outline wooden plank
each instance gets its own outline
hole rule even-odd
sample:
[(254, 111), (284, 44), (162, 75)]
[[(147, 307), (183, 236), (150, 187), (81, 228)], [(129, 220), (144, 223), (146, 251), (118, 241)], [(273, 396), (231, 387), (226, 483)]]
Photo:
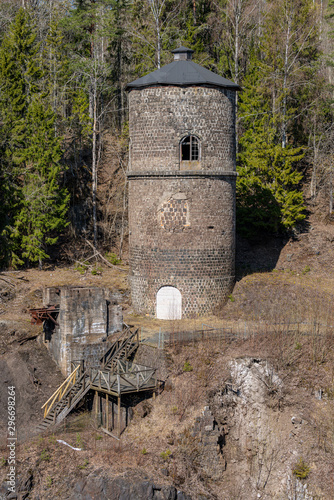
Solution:
[(125, 379), (124, 377), (120, 375), (120, 379), (121, 379), (127, 384), (130, 386), (131, 386), (136, 389), (137, 389), (137, 386), (131, 383), (129, 379)]
[[(139, 391), (136, 390), (138, 389), (133, 389), (132, 387), (128, 387), (128, 388), (123, 387), (120, 394), (131, 394), (137, 392), (141, 392), (152, 390), (154, 389), (154, 384), (139, 388)], [(115, 390), (110, 390), (103, 388), (100, 389), (93, 387), (93, 389), (99, 391), (104, 394), (108, 394), (112, 396), (117, 397), (119, 393)]]
[(100, 430), (101, 430), (111, 437), (112, 437), (117, 440), (120, 440), (120, 438), (116, 436), (109, 431), (103, 427), (101, 427)]
[(108, 387), (108, 382), (105, 376), (106, 372), (102, 372), (101, 370), (101, 375), (107, 387)]

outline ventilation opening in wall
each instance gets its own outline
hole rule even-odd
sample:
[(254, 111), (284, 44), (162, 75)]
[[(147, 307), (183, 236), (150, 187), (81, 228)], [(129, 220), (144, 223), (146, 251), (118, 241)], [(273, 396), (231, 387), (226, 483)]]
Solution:
[(156, 313), (157, 319), (173, 320), (182, 319), (182, 297), (180, 292), (177, 288), (169, 286), (164, 286), (157, 291), (156, 302)]

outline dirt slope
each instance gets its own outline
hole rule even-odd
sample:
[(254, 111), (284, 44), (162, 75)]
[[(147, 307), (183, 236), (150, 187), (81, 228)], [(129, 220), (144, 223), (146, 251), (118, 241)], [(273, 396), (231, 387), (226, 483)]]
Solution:
[[(223, 310), (215, 316), (168, 324), (135, 315), (131, 309), (126, 272), (102, 268), (102, 275), (82, 274), (72, 268), (59, 268), (0, 274), (0, 384), (3, 389), (12, 384), (17, 388), (19, 437), (25, 440), (18, 447), (19, 483), (32, 499), (73, 498), (74, 491), (86, 498), (103, 497), (101, 492), (108, 490), (107, 482), (121, 475), (137, 474), (140, 482), (158, 485), (147, 498), (165, 499), (162, 487), (174, 484), (177, 491), (184, 491), (194, 499), (296, 499), (318, 498), (329, 500), (334, 497), (332, 478), (334, 467), (333, 413), (334, 387), (332, 292), (334, 288), (333, 250), (334, 226), (322, 222), (310, 226), (309, 231), (286, 241), (276, 240), (255, 247), (239, 240), (237, 259), (239, 274), (233, 294)], [(25, 340), (38, 334), (41, 329), (30, 324), (27, 308), (41, 306), (42, 286), (66, 284), (105, 286), (121, 292), (126, 322), (140, 325), (150, 333), (168, 328), (176, 330), (200, 328), (203, 323), (257, 334), (236, 342), (222, 344), (206, 343), (165, 352), (168, 376), (164, 392), (154, 402), (150, 401), (148, 414), (135, 410), (135, 418), (124, 433), (121, 444), (102, 434), (88, 415), (74, 417), (54, 435), (27, 439), (41, 419), (41, 406), (63, 379), (44, 347), (35, 339)], [(0, 399), (1, 454), (6, 458), (6, 391), (2, 389)], [(263, 372), (252, 389), (247, 388), (247, 376), (235, 367), (247, 363)], [(307, 477), (298, 482), (293, 471), (300, 458), (309, 470)], [(281, 387), (268, 389), (270, 373), (282, 381)], [(84, 450), (77, 453), (56, 440), (62, 439)], [(1, 479), (5, 479), (8, 465), (3, 460), (0, 469)], [(96, 476), (103, 478), (102, 484), (96, 484)], [(265, 365), (271, 371), (264, 376)], [(190, 364), (192, 371), (184, 370)]]

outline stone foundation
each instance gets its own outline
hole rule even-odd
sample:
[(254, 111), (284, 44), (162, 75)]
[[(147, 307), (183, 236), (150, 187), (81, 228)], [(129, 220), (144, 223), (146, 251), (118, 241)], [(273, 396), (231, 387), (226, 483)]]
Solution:
[[(156, 314), (156, 297), (160, 287), (169, 286), (177, 288), (182, 296), (182, 317), (190, 317), (212, 313), (222, 305), (232, 290), (234, 285), (235, 239), (234, 199), (235, 179), (232, 175), (207, 175), (203, 173), (192, 176), (160, 178), (149, 174), (136, 177), (129, 174), (131, 181), (129, 187), (129, 204), (132, 208), (129, 215), (130, 235), (130, 281), (133, 305), (135, 310), (142, 313)], [(171, 211), (169, 217), (165, 213), (167, 209)], [(138, 198), (142, 203), (135, 203)]]
[(110, 291), (95, 287), (53, 287), (44, 289), (43, 296), (43, 302), (45, 306), (52, 305), (59, 305), (59, 313), (56, 326), (51, 320), (44, 321), (44, 339), (51, 355), (59, 366), (64, 376), (68, 376), (72, 370), (72, 362), (85, 360), (86, 364), (92, 366), (97, 366), (101, 357), (108, 348), (109, 338), (113, 333), (122, 330), (123, 321), (122, 309)]

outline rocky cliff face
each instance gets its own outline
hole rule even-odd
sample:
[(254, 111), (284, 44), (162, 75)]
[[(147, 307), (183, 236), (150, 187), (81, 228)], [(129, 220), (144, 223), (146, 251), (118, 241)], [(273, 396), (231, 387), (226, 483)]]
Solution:
[[(130, 470), (120, 475), (106, 473), (105, 468), (98, 468), (84, 476), (80, 475), (76, 478), (72, 476), (66, 478), (66, 487), (62, 489), (62, 498), (69, 500), (163, 500), (191, 500), (194, 498), (171, 485), (161, 484), (155, 482), (149, 477), (139, 470)], [(40, 475), (38, 467), (40, 465), (37, 461), (36, 466), (32, 466), (24, 473), (19, 474), (17, 482), (17, 493), (13, 494), (8, 490), (6, 482), (0, 485), (0, 499), (4, 498), (12, 499), (17, 498), (22, 499), (29, 498), (37, 500), (54, 498), (49, 490), (52, 482), (49, 475), (49, 486), (42, 488), (39, 483)]]
[(83, 480), (77, 482), (74, 486), (73, 493), (68, 500), (89, 500), (93, 499), (106, 500), (191, 500), (191, 497), (187, 495), (173, 486), (163, 486), (155, 484), (146, 477), (137, 473), (127, 473), (122, 476), (119, 476), (113, 479), (103, 477), (96, 471)]
[[(257, 498), (303, 500), (314, 498), (309, 491), (308, 486), (292, 473), (298, 458), (307, 456), (307, 441), (310, 430), (309, 422), (300, 415), (294, 415), (285, 400), (286, 388), (282, 380), (267, 361), (247, 357), (230, 361), (230, 379), (221, 390), (212, 395), (210, 406), (223, 459), (226, 465), (226, 470), (221, 477), (224, 481), (223, 498), (229, 498), (227, 491), (236, 493), (240, 499)], [(213, 479), (217, 479), (217, 469), (213, 466)], [(210, 464), (216, 463), (211, 459)]]

